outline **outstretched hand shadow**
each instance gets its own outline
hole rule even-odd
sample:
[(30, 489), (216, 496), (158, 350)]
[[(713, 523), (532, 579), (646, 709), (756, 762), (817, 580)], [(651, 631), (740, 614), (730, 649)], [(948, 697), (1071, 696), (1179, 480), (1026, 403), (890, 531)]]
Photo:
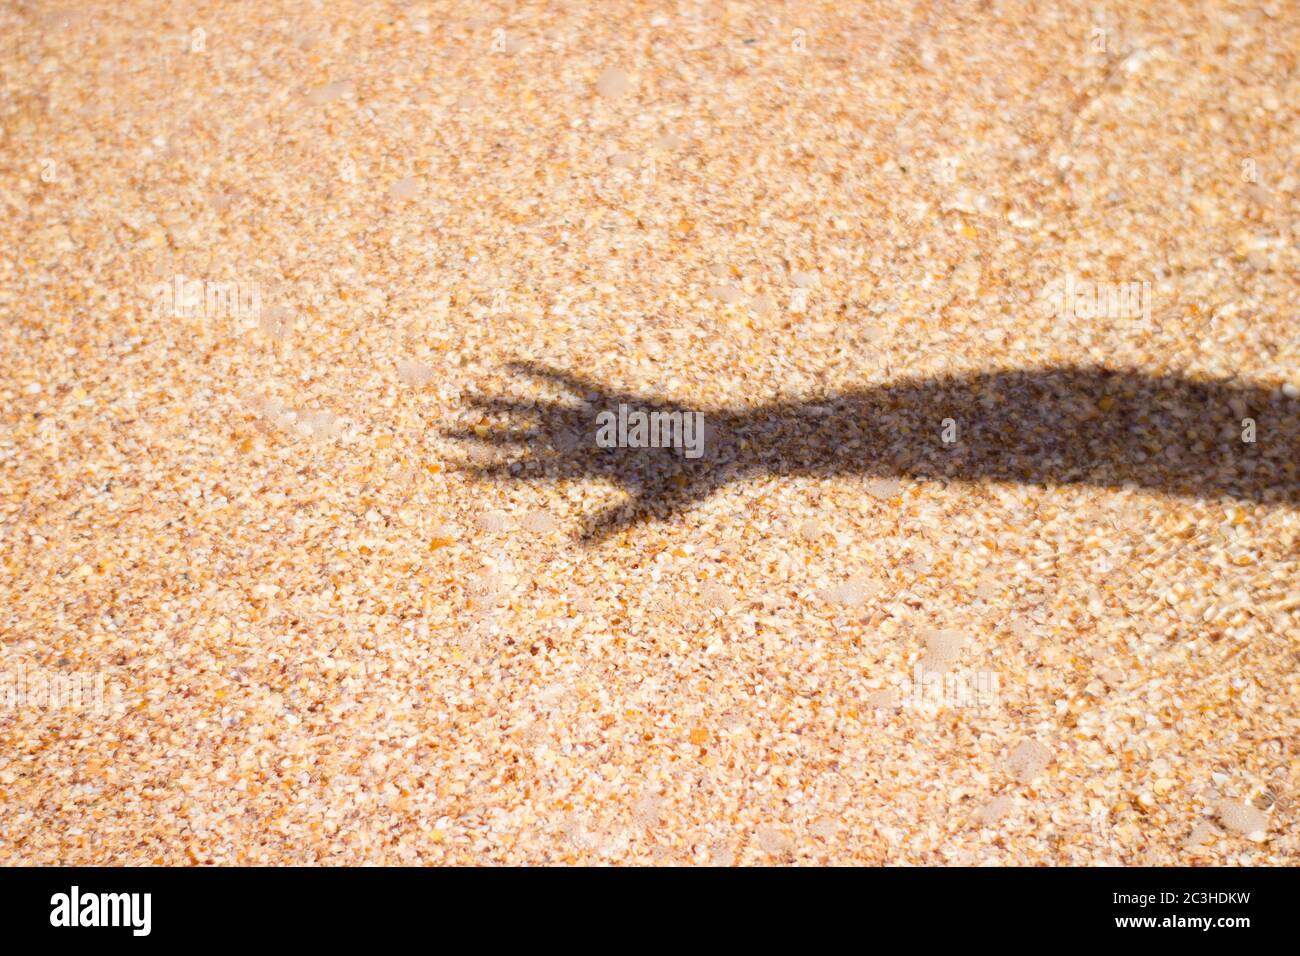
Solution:
[[(465, 469), (485, 478), (605, 479), (624, 489), (629, 500), (587, 518), (582, 538), (593, 543), (649, 517), (666, 517), (709, 496), (720, 486), (755, 474), (888, 477), (1009, 482), (1035, 485), (1086, 484), (1103, 487), (1131, 485), (1173, 496), (1234, 499), (1300, 506), (1300, 401), (1260, 387), (1094, 367), (1059, 367), (906, 380), (885, 386), (848, 391), (817, 402), (778, 401), (749, 408), (693, 408), (606, 387), (582, 376), (532, 363), (510, 365), (518, 375), (543, 379), (571, 393), (573, 402), (527, 400), (478, 395), (468, 399), (494, 423), (486, 429), (453, 431), (448, 437), (478, 444), (478, 450), (514, 451), (514, 459), (464, 464)], [(680, 448), (602, 448), (596, 444), (597, 416), (622, 405), (645, 412), (702, 412), (706, 429), (703, 457), (687, 458)]]

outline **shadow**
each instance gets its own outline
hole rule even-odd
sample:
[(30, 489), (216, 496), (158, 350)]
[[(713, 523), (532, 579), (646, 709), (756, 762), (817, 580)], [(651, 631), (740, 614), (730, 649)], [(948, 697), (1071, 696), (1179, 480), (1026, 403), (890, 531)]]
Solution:
[[(818, 402), (777, 401), (748, 408), (691, 408), (607, 387), (578, 375), (530, 363), (515, 363), (514, 373), (548, 382), (572, 394), (573, 401), (541, 401), (479, 395), (468, 399), (488, 419), (488, 427), (450, 432), (449, 437), (474, 444), (477, 457), (511, 451), (509, 459), (467, 462), (462, 467), (484, 478), (603, 480), (623, 488), (628, 500), (588, 518), (581, 537), (593, 543), (645, 519), (668, 516), (703, 499), (723, 485), (755, 475), (903, 477), (961, 482), (1009, 482), (1042, 486), (1080, 484), (1111, 488), (1133, 486), (1172, 496), (1235, 499), (1269, 504), (1300, 505), (1300, 401), (1257, 387), (1093, 367), (1059, 367), (912, 380), (834, 395)], [(692, 459), (679, 448), (598, 447), (598, 415), (622, 406), (648, 413), (702, 413), (705, 426), (703, 455)], [(1255, 422), (1255, 442), (1243, 441), (1243, 418)]]

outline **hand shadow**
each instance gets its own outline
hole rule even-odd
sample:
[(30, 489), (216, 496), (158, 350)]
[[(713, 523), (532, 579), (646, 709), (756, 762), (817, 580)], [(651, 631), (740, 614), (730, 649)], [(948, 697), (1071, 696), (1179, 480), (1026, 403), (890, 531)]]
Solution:
[[(842, 393), (817, 402), (778, 401), (747, 408), (693, 408), (609, 388), (579, 375), (532, 363), (513, 363), (511, 371), (561, 386), (581, 404), (477, 395), (468, 400), (496, 423), (485, 431), (457, 430), (448, 437), (477, 444), (479, 449), (514, 450), (514, 460), (463, 464), (472, 474), (497, 479), (607, 480), (624, 489), (629, 499), (588, 518), (581, 538), (595, 543), (644, 519), (669, 516), (711, 495), (719, 486), (757, 474), (824, 476), (849, 474), (972, 482), (1010, 482), (1041, 486), (1081, 484), (1112, 488), (1129, 485), (1173, 496), (1230, 499), (1300, 506), (1300, 402), (1265, 388), (1088, 366), (1005, 371), (910, 380)], [(597, 415), (622, 406), (649, 414), (702, 412), (706, 430), (702, 457), (690, 458), (679, 448), (599, 447)]]

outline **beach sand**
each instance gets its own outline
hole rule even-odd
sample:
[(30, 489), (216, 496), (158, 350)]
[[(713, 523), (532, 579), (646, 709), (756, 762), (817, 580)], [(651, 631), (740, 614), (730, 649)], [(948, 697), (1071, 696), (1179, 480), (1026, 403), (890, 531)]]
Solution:
[[(0, 862), (7, 864), (1297, 864), (1300, 772), (1300, 522), (1296, 468), (1278, 438), (1295, 432), (1300, 382), (1299, 8), (1290, 2), (1083, 3), (202, 3), (8, 4), (0, 14), (0, 397)], [(1017, 371), (1093, 367), (1250, 393), (1172, 408), (1141, 388), (1072, 390), (1056, 440), (1032, 445), (1017, 429), (1036, 401)], [(713, 458), (617, 447), (588, 468), (589, 435), (547, 428), (601, 411), (613, 400), (701, 411)], [(1074, 467), (1076, 422), (1132, 437), (1122, 456)], [(1182, 426), (1219, 434), (1221, 481), (1176, 441)], [(1100, 295), (1050, 301), (1065, 280)], [(928, 383), (899, 406), (899, 383)], [(1157, 424), (1174, 443), (1142, 442)]]

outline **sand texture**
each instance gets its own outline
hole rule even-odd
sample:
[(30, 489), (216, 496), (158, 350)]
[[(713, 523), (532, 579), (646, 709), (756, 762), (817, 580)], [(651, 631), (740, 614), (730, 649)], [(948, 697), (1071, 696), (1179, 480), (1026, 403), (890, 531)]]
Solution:
[[(0, 864), (1269, 864), (1300, 863), (1300, 6), (1293, 2), (1187, 2), (173, 3), (5, 3), (0, 21)], [(595, 419), (623, 408), (675, 423), (700, 449), (600, 445)]]

